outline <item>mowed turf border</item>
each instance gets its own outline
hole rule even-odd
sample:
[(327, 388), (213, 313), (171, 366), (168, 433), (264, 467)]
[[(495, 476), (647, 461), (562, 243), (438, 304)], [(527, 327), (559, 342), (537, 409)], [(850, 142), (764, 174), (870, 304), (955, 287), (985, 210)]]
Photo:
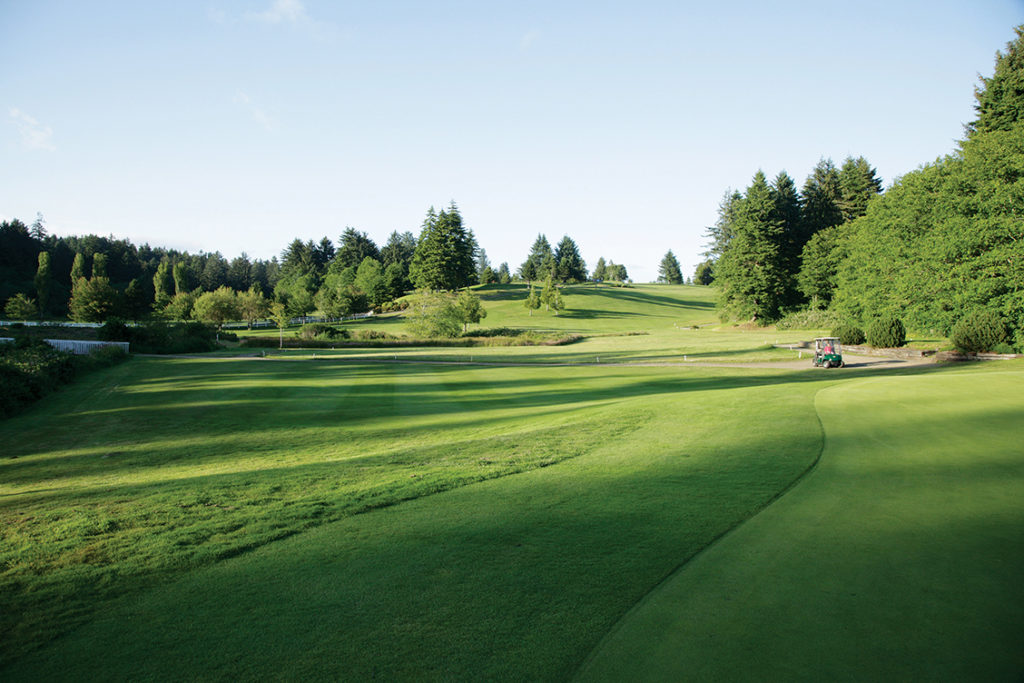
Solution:
[(783, 498), (700, 555), (631, 611), (590, 658), (577, 680), (1016, 680), (1024, 669), (1024, 584), (1019, 580), (1024, 562), (1024, 461), (1020, 416), (1024, 413), (1024, 369), (1019, 363), (936, 374), (882, 378), (840, 384), (819, 393), (816, 402), (828, 437), (820, 465)]
[[(616, 407), (626, 415), (646, 416), (639, 429), (551, 467), (474, 485), (349, 518), (184, 575), (182, 579), (106, 607), (94, 622), (3, 670), (10, 679), (236, 677), (421, 678), (565, 680), (617, 619), (648, 591), (711, 540), (755, 512), (807, 470), (820, 452), (821, 437), (812, 401), (822, 375), (764, 371), (564, 368), (547, 370), (558, 385), (590, 376), (599, 386), (617, 377), (622, 386)], [(486, 372), (521, 373), (512, 368)]]

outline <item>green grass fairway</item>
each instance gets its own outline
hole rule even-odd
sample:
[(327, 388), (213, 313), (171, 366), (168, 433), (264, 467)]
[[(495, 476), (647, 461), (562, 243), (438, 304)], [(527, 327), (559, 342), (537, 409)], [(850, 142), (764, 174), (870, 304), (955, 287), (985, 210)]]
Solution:
[(1018, 680), (1024, 670), (1024, 581), (1024, 451), (1021, 446), (1024, 405), (1024, 368), (1016, 364), (937, 375), (891, 377), (843, 383), (819, 393), (816, 403), (827, 435), (825, 452), (816, 470), (776, 503), (705, 552), (647, 598), (617, 627), (583, 671), (580, 680)]
[[(650, 368), (479, 368), (153, 359), (132, 362), (4, 424), (5, 438), (28, 433), (15, 460), (2, 460), (6, 602), (6, 652), (19, 655), (70, 626), (97, 619), (0, 671), (9, 679), (169, 676), (182, 671), (218, 677), (267, 675), (362, 677), (480, 676), (564, 679), (631, 605), (700, 548), (768, 502), (812, 464), (822, 443), (812, 403), (815, 374)], [(527, 471), (358, 515), (368, 502), (383, 505), (515, 470)], [(285, 541), (268, 542), (316, 526)]]

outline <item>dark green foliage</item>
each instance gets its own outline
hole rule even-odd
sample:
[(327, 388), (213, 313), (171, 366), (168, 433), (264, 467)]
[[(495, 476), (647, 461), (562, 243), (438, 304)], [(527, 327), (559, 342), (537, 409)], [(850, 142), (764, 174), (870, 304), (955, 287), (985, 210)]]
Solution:
[[(334, 259), (342, 268), (349, 267), (357, 267), (367, 258), (371, 258), (380, 262), (382, 256), (376, 245), (365, 232), (360, 232), (348, 226), (340, 237), (340, 245)], [(392, 249), (391, 254), (392, 259), (400, 262), (404, 256), (404, 241), (399, 250)], [(402, 242), (401, 235), (397, 239)]]
[(39, 340), (20, 339), (15, 343), (0, 344), (0, 418), (6, 418), (55, 390), (62, 384), (70, 382), (81, 372), (108, 366), (127, 359), (127, 354), (119, 348), (98, 349), (87, 356), (79, 356), (59, 351)]
[(890, 316), (884, 316), (873, 319), (868, 325), (865, 336), (867, 344), (876, 348), (900, 348), (906, 343), (906, 332), (903, 322), (898, 318)]
[(840, 339), (841, 344), (854, 345), (864, 344), (866, 340), (866, 335), (862, 329), (850, 323), (844, 323), (834, 327), (830, 335)]
[(596, 282), (601, 282), (607, 279), (607, 265), (603, 257), (599, 257), (591, 276), (591, 279)]
[(733, 190), (727, 190), (724, 195), (719, 205), (718, 212), (718, 218), (715, 224), (707, 228), (707, 234), (710, 240), (707, 251), (704, 255), (714, 264), (725, 252), (732, 240), (738, 208), (742, 200), (742, 194)]
[(577, 245), (567, 234), (562, 239), (557, 246), (554, 253), (555, 268), (554, 275), (557, 281), (564, 283), (586, 282), (587, 276), (586, 266), (579, 252)]
[(770, 321), (778, 318), (788, 290), (789, 276), (785, 270), (781, 247), (782, 227), (776, 211), (772, 192), (763, 173), (759, 170), (737, 208), (731, 241), (716, 265), (715, 279), (718, 286), (721, 307), (728, 315), (743, 320)]
[(499, 284), (509, 284), (511, 281), (511, 275), (508, 264), (507, 262), (503, 262), (499, 267), (496, 277)]
[(39, 311), (41, 316), (45, 316), (49, 309), (50, 298), (53, 291), (54, 285), (51, 268), (51, 262), (50, 253), (43, 251), (38, 254), (38, 266), (34, 281), (38, 302)]
[(554, 260), (554, 256), (549, 242), (543, 234), (538, 235), (526, 260), (520, 267), (518, 273), (520, 278), (528, 282), (545, 279)]
[(670, 284), (683, 284), (683, 278), (678, 261), (670, 249), (663, 258), (659, 266), (659, 274), (658, 281)]
[(296, 336), (303, 340), (328, 340), (345, 339), (349, 337), (348, 331), (344, 329), (340, 329), (331, 325), (320, 323), (308, 323), (302, 325), (296, 332)]
[(778, 330), (818, 330), (829, 329), (837, 325), (840, 317), (835, 313), (829, 310), (809, 308), (789, 313), (778, 320), (775, 325)]
[(138, 326), (127, 326), (121, 321), (115, 319), (110, 321), (100, 329), (101, 339), (117, 341), (129, 341), (132, 353), (162, 354), (198, 353), (213, 350), (218, 347), (216, 340), (217, 330), (213, 326), (195, 322), (170, 324), (154, 320)]
[(871, 198), (882, 193), (882, 181), (876, 176), (876, 171), (862, 155), (857, 159), (848, 156), (839, 172), (840, 198), (839, 204), (844, 221), (850, 221), (866, 214), (867, 205)]
[(447, 210), (436, 214), (433, 208), (428, 211), (410, 268), (410, 279), (416, 288), (434, 290), (455, 290), (474, 283), (476, 273), (475, 260), (477, 245), (471, 230), (464, 227), (462, 218), (457, 206), (452, 202)]
[(1013, 129), (1014, 125), (1024, 119), (1024, 24), (1014, 28), (1017, 38), (1008, 44), (1006, 53), (998, 52), (994, 72), (991, 77), (980, 77), (981, 83), (975, 90), (976, 108), (979, 118), (968, 126), (969, 135), (994, 131), (1007, 131)]
[(119, 303), (119, 294), (111, 285), (109, 279), (105, 277), (93, 277), (87, 280), (81, 277), (74, 285), (69, 306), (71, 316), (75, 321), (96, 322), (102, 322), (116, 313)]
[(798, 287), (805, 300), (814, 308), (826, 306), (831, 302), (836, 285), (839, 267), (845, 254), (843, 250), (843, 227), (833, 226), (819, 231), (805, 244), (800, 261), (801, 265), (797, 278)]
[(714, 264), (710, 261), (705, 261), (697, 265), (693, 278), (694, 284), (707, 286), (712, 284), (714, 281)]
[(821, 230), (843, 223), (842, 200), (842, 192), (839, 173), (831, 159), (821, 159), (805, 182), (802, 192), (802, 209), (803, 227), (799, 245), (799, 249), (815, 234)]
[[(779, 256), (782, 268), (791, 276), (799, 271), (802, 248), (807, 239), (803, 232), (804, 225), (800, 203), (800, 198), (794, 182), (785, 171), (779, 173), (771, 187), (776, 219), (781, 230), (779, 250)], [(784, 305), (796, 305), (801, 298), (793, 283), (793, 277), (788, 277), (786, 290), (783, 295)]]
[(173, 297), (175, 293), (174, 288), (174, 280), (172, 274), (172, 267), (169, 261), (163, 260), (158, 266), (153, 278), (155, 305), (161, 308), (165, 306)]
[(1006, 326), (1000, 316), (992, 311), (983, 309), (979, 309), (970, 313), (958, 321), (952, 328), (951, 341), (958, 350), (969, 353), (974, 353), (994, 351), (996, 347), (1006, 342), (1008, 338)]

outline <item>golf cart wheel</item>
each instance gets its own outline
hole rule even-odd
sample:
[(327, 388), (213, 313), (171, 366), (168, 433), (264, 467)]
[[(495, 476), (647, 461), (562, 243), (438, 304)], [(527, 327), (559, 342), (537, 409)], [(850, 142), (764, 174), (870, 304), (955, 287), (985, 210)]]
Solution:
[(832, 365), (831, 361), (826, 361), (828, 360), (824, 361), (823, 366), (825, 369), (829, 369), (833, 366)]
[(841, 368), (845, 367), (845, 362), (840, 362), (839, 367)]

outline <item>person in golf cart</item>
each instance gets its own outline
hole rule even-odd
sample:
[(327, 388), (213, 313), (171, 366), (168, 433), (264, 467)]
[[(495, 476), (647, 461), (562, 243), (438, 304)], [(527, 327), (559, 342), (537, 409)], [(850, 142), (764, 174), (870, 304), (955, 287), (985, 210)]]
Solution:
[(818, 367), (830, 368), (835, 367), (843, 367), (844, 363), (842, 358), (840, 340), (837, 338), (817, 338), (815, 341), (815, 348), (814, 365)]

